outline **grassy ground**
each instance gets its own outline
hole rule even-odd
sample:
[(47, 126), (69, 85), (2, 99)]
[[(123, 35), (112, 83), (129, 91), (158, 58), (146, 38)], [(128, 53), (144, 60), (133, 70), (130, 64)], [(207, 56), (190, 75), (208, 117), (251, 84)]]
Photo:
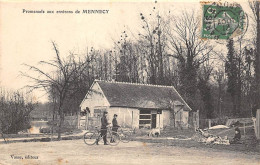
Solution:
[[(151, 139), (144, 135), (142, 140), (142, 138), (137, 139), (137, 140), (145, 142), (158, 143), (169, 146), (174, 146), (190, 148), (197, 148), (206, 149), (210, 148), (218, 150), (233, 151), (247, 153), (253, 152), (260, 153), (260, 142), (255, 139), (253, 127), (247, 127), (245, 131), (245, 135), (241, 128), (241, 132), (242, 136), (241, 139), (241, 144), (222, 145), (218, 144), (210, 144), (208, 145), (204, 143), (198, 142), (193, 138), (195, 134), (195, 130), (172, 130), (169, 132), (162, 132), (162, 133), (161, 137), (171, 137), (174, 139), (165, 139), (153, 137)], [(234, 128), (229, 128), (231, 129), (226, 129), (210, 130), (209, 133), (222, 137), (227, 136), (231, 140), (234, 136)]]
[(233, 151), (247, 153), (251, 153), (249, 152), (256, 153), (254, 152), (260, 153), (260, 147), (259, 143), (253, 144), (240, 144), (222, 145), (218, 145), (212, 144), (208, 145), (194, 141), (195, 140), (170, 140), (148, 139), (144, 140), (141, 140), (139, 141), (155, 143), (160, 143), (164, 145), (171, 146), (175, 146), (189, 148), (195, 148), (206, 149), (210, 148), (218, 150)]

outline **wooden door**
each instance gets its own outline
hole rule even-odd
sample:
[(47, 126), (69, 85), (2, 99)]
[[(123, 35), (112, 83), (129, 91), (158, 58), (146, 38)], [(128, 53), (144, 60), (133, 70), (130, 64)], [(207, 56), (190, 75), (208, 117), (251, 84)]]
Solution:
[(151, 128), (156, 128), (156, 114), (152, 114)]

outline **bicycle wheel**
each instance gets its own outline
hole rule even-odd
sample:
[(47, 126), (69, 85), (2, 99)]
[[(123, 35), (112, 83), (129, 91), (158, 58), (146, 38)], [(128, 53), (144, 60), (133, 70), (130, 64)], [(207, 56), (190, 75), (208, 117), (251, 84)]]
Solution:
[(95, 132), (86, 132), (83, 136), (83, 137), (85, 144), (90, 145), (94, 145), (96, 141), (96, 139), (98, 139), (99, 134)]
[(118, 145), (119, 141), (120, 143), (120, 138), (117, 132), (115, 132), (111, 131), (113, 132), (108, 132), (107, 135), (107, 140), (108, 144), (114, 146)]
[(131, 133), (127, 131), (128, 132), (124, 132), (120, 134), (121, 141), (124, 143), (128, 143), (130, 141)]

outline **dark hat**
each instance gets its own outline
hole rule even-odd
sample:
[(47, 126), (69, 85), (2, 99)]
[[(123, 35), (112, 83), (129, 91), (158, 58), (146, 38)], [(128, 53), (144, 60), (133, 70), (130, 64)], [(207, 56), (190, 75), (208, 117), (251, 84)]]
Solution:
[(117, 117), (119, 115), (115, 114), (114, 113), (114, 117)]
[(108, 114), (108, 112), (106, 111), (104, 111), (103, 114)]

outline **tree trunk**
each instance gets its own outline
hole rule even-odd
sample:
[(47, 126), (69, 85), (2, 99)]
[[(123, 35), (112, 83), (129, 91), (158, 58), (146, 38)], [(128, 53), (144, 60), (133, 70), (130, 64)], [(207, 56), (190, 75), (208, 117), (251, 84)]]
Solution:
[(256, 29), (257, 36), (256, 41), (256, 78), (257, 90), (256, 101), (255, 99), (258, 108), (260, 108), (260, 11), (259, 6), (260, 2), (258, 1), (254, 2), (256, 3), (256, 24), (257, 22)]
[(60, 118), (59, 122), (58, 135), (58, 140), (61, 140), (61, 133), (64, 120), (64, 114), (62, 110), (61, 111), (61, 106), (59, 109), (59, 114)]
[(232, 95), (232, 105), (233, 103), (232, 107), (233, 105), (232, 112), (233, 117), (235, 117), (237, 114), (237, 98), (236, 100), (237, 96), (236, 95)]

